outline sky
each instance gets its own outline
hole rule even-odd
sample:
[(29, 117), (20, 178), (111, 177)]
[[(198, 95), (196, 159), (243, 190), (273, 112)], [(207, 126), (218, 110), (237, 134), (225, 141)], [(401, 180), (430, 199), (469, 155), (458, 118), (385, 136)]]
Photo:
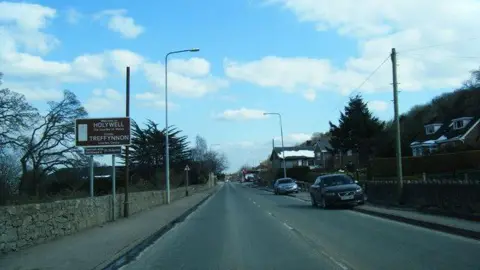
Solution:
[(47, 102), (61, 99), (63, 89), (74, 91), (92, 118), (125, 116), (125, 68), (131, 66), (131, 117), (140, 124), (150, 119), (165, 126), (165, 56), (168, 52), (196, 48), (201, 51), (170, 55), (168, 62), (168, 108), (169, 124), (178, 127), (193, 142), (196, 135), (204, 137), (212, 149), (225, 153), (230, 161), (229, 171), (234, 171), (244, 164), (255, 165), (270, 155), (273, 138), (276, 146), (280, 146), (280, 129), (278, 116), (264, 116), (264, 112), (281, 113), (286, 147), (309, 139), (313, 132), (326, 132), (330, 121), (337, 122), (339, 114), (352, 95), (361, 94), (374, 114), (382, 120), (389, 120), (393, 117), (392, 66), (389, 56), (393, 47), (398, 51), (399, 108), (401, 113), (416, 105), (426, 103), (439, 94), (453, 90), (468, 78), (470, 71), (480, 66), (479, 0), (366, 0), (360, 1), (294, 0), (212, 0), (142, 1), (140, 5), (134, 1), (47, 0), (43, 1), (0, 1), (0, 72), (4, 73), (3, 86), (22, 94), (35, 106), (44, 111)]

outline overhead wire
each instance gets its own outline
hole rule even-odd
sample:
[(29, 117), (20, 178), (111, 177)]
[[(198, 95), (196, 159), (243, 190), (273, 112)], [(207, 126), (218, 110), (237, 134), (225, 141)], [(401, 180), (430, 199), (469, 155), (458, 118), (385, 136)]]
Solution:
[[(370, 74), (350, 93), (348, 97), (349, 99), (355, 94), (359, 93), (361, 91), (359, 91), (378, 71), (391, 57), (392, 56), (388, 55)], [(334, 110), (337, 110), (339, 106), (336, 106)], [(343, 101), (342, 104), (344, 103)]]
[(397, 54), (404, 53), (412, 52), (415, 51), (419, 51), (423, 50), (437, 47), (446, 46), (454, 44), (461, 42), (464, 42), (473, 40), (480, 39), (480, 37), (476, 36), (478, 37), (472, 37), (467, 39), (463, 39), (455, 41), (428, 45), (420, 47), (403, 50), (398, 51)]

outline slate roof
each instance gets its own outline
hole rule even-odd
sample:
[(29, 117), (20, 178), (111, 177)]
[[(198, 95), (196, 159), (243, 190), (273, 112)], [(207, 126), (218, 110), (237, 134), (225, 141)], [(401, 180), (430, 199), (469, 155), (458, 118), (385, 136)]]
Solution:
[(435, 118), (425, 124), (426, 125), (437, 123), (442, 123), (442, 125), (435, 133), (427, 135), (423, 129), (423, 132), (417, 135), (411, 145), (413, 145), (416, 143), (422, 143), (426, 144), (441, 143), (442, 141), (459, 139), (469, 131), (472, 126), (476, 125), (480, 118), (480, 117), (473, 117), (470, 121), (464, 128), (460, 129), (454, 129), (453, 124), (453, 119), (446, 121), (440, 121)]

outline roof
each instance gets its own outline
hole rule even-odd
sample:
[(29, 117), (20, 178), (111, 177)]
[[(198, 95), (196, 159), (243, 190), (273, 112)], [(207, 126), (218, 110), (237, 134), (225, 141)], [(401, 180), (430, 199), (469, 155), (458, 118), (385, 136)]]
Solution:
[(315, 157), (314, 148), (310, 146), (298, 146), (296, 147), (275, 147), (272, 152), (270, 159), (272, 159), (272, 155), (275, 154), (277, 155), (277, 158), (283, 159), (283, 154), (285, 157), (285, 159), (289, 159), (308, 158), (313, 158)]
[[(477, 125), (480, 120), (480, 117), (460, 117), (447, 121), (443, 121), (442, 125), (435, 133), (427, 135), (424, 131), (416, 136), (413, 142), (410, 144), (411, 146), (421, 144), (432, 144), (441, 143), (447, 141), (455, 140), (460, 139), (470, 131), (474, 125)], [(470, 119), (472, 120), (463, 128), (461, 129), (454, 129), (453, 124), (453, 120), (463, 120)], [(436, 119), (429, 121), (427, 125), (436, 123), (439, 121)]]
[(319, 139), (316, 143), (315, 147), (316, 147), (320, 150), (326, 150), (331, 148), (331, 146), (329, 142), (329, 139), (323, 138), (321, 139)]

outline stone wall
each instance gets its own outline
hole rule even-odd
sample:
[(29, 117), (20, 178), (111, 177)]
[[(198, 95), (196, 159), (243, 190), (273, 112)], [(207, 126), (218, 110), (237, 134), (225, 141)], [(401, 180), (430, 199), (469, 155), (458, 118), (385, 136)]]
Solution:
[[(100, 225), (113, 220), (113, 213), (115, 213), (115, 218), (123, 217), (123, 208), (124, 194), (117, 194), (114, 210), (112, 206), (112, 195), (98, 197), (67, 200), (45, 203), (8, 206), (0, 207), (0, 252), (5, 253), (18, 250), (66, 235), (72, 234), (78, 231)], [(145, 192), (137, 192), (129, 194), (130, 207), (130, 215), (165, 203), (166, 199), (165, 191), (147, 191)], [(173, 201), (181, 198), (185, 196), (185, 188), (171, 189), (171, 200)], [(206, 190), (211, 186), (203, 185), (198, 185), (189, 187), (189, 194)]]

